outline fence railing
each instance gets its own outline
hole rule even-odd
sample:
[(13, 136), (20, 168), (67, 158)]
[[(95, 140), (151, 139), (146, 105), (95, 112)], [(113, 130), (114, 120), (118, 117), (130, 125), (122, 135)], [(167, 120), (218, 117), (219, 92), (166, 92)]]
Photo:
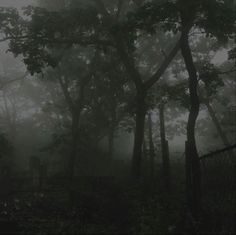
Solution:
[(203, 217), (204, 233), (209, 234), (235, 234), (236, 208), (236, 143), (235, 145), (219, 150), (203, 156), (200, 158), (202, 171), (202, 201)]

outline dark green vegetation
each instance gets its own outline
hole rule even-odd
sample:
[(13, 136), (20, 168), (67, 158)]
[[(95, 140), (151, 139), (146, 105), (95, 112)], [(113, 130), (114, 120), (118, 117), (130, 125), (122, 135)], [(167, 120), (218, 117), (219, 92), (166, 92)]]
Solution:
[[(136, 0), (131, 1), (117, 0), (53, 0), (47, 1), (39, 0), (36, 6), (29, 6), (19, 10), (12, 8), (0, 7), (0, 21), (1, 41), (8, 53), (12, 53), (18, 60), (1, 53), (2, 63), (0, 74), (1, 104), (0, 160), (1, 206), (0, 227), (1, 233), (38, 234), (129, 234), (234, 233), (235, 183), (235, 148), (230, 147), (236, 142), (235, 135), (235, 79), (236, 3), (232, 0), (158, 0), (154, 1)], [(225, 151), (201, 158), (199, 150), (207, 152), (225, 147)]]

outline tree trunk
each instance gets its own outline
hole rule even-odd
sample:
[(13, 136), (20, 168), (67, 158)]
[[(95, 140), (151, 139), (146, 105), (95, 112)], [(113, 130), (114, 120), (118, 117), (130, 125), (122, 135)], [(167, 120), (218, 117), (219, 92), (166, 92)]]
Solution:
[(142, 150), (144, 135), (145, 118), (146, 112), (146, 103), (145, 105), (146, 92), (142, 90), (138, 92), (136, 98), (136, 117), (135, 121), (136, 123), (134, 140), (134, 144), (132, 162), (132, 175), (134, 179), (139, 180), (141, 177), (141, 168), (142, 154)]
[(163, 174), (165, 185), (166, 190), (169, 191), (170, 189), (170, 168), (169, 155), (168, 142), (166, 139), (165, 127), (164, 110), (164, 105), (162, 102), (159, 107), (159, 111), (160, 127), (161, 146), (162, 154), (163, 172)]
[(115, 131), (117, 118), (116, 109), (116, 104), (114, 101), (110, 103), (112, 104), (111, 111), (111, 119), (109, 127), (108, 144), (108, 155), (111, 161), (113, 160), (114, 144)]
[(72, 115), (72, 124), (71, 129), (72, 135), (71, 150), (69, 158), (68, 172), (68, 176), (70, 181), (74, 181), (73, 180), (75, 173), (75, 166), (77, 154), (77, 147), (79, 136), (79, 129), (78, 131), (79, 125), (79, 119), (80, 115)]
[(142, 150), (143, 162), (143, 168), (142, 168), (143, 170), (145, 179), (149, 178), (148, 177), (149, 171), (149, 160), (147, 152), (147, 148), (145, 136), (144, 137)]
[(204, 104), (205, 104), (207, 108), (211, 118), (216, 128), (218, 133), (221, 138), (221, 139), (225, 146), (226, 147), (230, 146), (230, 143), (226, 135), (222, 129), (219, 121), (217, 117), (216, 116), (215, 112), (210, 104), (211, 103), (207, 100), (204, 100)]
[(108, 139), (108, 155), (110, 160), (112, 161), (113, 157), (114, 143), (114, 129), (113, 127), (114, 126), (110, 127)]
[(79, 137), (79, 129), (78, 131), (79, 125), (79, 120), (80, 114), (78, 115), (73, 114), (72, 117), (72, 121), (71, 130), (72, 134), (71, 147), (71, 151), (69, 157), (68, 166), (67, 170), (68, 170), (67, 174), (68, 178), (68, 184), (69, 202), (69, 206), (73, 208), (75, 200), (74, 185), (75, 170), (77, 155), (78, 151), (77, 153), (78, 146), (77, 148)]
[[(188, 119), (187, 128), (187, 140), (185, 153), (187, 162), (186, 163), (186, 167), (192, 168), (186, 172), (186, 177), (191, 179), (190, 183), (188, 183), (192, 185), (186, 185), (187, 189), (186, 191), (187, 195), (187, 201), (191, 213), (196, 219), (199, 215), (201, 203), (201, 175), (200, 162), (196, 145), (195, 134), (195, 128), (196, 122), (199, 112), (199, 99), (197, 91), (198, 84), (197, 73), (193, 60), (191, 51), (188, 40), (188, 32), (183, 32), (181, 40), (181, 50), (189, 76), (189, 81), (190, 103), (190, 111)], [(189, 171), (191, 175), (187, 174)]]
[(79, 95), (79, 96), (76, 101), (77, 102), (74, 102), (69, 92), (68, 85), (68, 81), (64, 80), (63, 79), (60, 73), (57, 77), (63, 93), (64, 95), (65, 100), (68, 106), (71, 116), (72, 120), (71, 127), (71, 138), (72, 136), (71, 145), (71, 151), (69, 157), (67, 172), (68, 180), (72, 182), (74, 177), (75, 165), (77, 153), (77, 147), (79, 136), (79, 125), (80, 117), (83, 107), (84, 94), (84, 90), (86, 85), (86, 83), (82, 84), (80, 88)]
[(152, 125), (152, 121), (151, 112), (149, 112), (148, 115), (148, 121), (149, 137), (149, 147), (150, 163), (150, 176), (152, 180), (154, 176), (154, 164), (155, 152), (153, 140), (153, 134)]

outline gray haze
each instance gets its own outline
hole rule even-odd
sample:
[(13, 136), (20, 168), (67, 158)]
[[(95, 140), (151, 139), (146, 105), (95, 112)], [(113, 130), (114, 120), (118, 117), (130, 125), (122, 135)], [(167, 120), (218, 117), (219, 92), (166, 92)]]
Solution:
[(3, 7), (13, 7), (20, 8), (20, 7), (34, 4), (38, 1), (36, 0), (0, 0), (0, 6)]

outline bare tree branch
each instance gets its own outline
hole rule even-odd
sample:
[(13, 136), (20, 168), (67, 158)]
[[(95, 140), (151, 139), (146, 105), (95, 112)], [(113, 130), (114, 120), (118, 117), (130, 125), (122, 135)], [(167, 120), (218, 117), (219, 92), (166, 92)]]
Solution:
[(145, 88), (148, 89), (154, 85), (160, 78), (163, 74), (171, 62), (178, 52), (180, 48), (180, 40), (178, 40), (176, 44), (169, 54), (165, 56), (165, 58), (159, 69), (157, 70), (155, 74), (150, 77), (145, 83)]

